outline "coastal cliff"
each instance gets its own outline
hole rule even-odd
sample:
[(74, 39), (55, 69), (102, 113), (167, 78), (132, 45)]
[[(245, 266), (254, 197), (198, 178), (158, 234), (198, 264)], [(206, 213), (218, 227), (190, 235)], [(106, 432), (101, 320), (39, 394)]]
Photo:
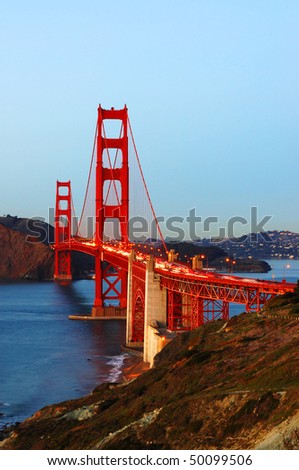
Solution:
[(119, 384), (102, 384), (88, 396), (45, 407), (33, 416), (17, 426), (9, 436), (0, 445), (4, 449), (212, 449), (299, 449), (299, 366), (298, 355), (299, 339), (298, 300), (296, 295), (283, 298), (283, 311), (280, 310), (280, 297), (260, 314), (243, 314), (225, 322), (221, 320), (209, 323), (193, 331), (180, 334), (156, 356), (154, 367), (133, 380)]
[(0, 280), (7, 280), (32, 279), (37, 280), (52, 279), (53, 273), (54, 253), (49, 247), (43, 243), (33, 243), (28, 239), (27, 235), (19, 231), (13, 230), (0, 224)]
[[(54, 268), (54, 253), (50, 246), (54, 241), (54, 228), (45, 222), (37, 220), (8, 216), (4, 217), (0, 217), (0, 280), (9, 280), (13, 281), (26, 279), (35, 280), (48, 280), (53, 278)], [(72, 252), (72, 275), (74, 279), (86, 278), (87, 274), (94, 269), (94, 257), (83, 253)]]

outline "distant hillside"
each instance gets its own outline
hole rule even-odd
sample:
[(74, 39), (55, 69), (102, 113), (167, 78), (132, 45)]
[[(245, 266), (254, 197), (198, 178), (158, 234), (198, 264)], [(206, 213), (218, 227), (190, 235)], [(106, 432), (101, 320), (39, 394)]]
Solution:
[(217, 259), (222, 258), (227, 256), (226, 252), (223, 248), (216, 245), (203, 247), (191, 242), (185, 241), (183, 242), (170, 242), (166, 243), (167, 249), (169, 250), (174, 249), (179, 255), (178, 259), (183, 262), (187, 260), (196, 255), (204, 255), (205, 259), (208, 259), (210, 263)]
[(0, 224), (12, 230), (20, 232), (29, 236), (32, 242), (41, 242), (48, 245), (49, 244), (54, 243), (54, 227), (43, 221), (36, 219), (20, 218), (16, 216), (7, 215), (7, 216), (0, 217)]
[(42, 243), (30, 243), (27, 239), (25, 234), (6, 227), (0, 224), (0, 279), (5, 280), (30, 279), (39, 280), (52, 279), (53, 273), (54, 253), (48, 246)]
[(299, 449), (299, 320), (295, 314), (271, 317), (272, 313), (265, 309), (264, 315), (244, 314), (233, 318), (227, 322), (219, 321), (209, 323), (191, 332), (183, 333), (166, 346), (156, 358), (154, 367), (129, 383), (100, 385), (92, 394), (77, 400), (72, 400), (46, 407), (16, 427), (11, 435), (1, 445), (5, 449), (161, 449)]
[[(192, 258), (196, 255), (202, 255), (203, 268), (213, 268), (218, 271), (229, 272), (243, 272), (264, 273), (271, 270), (271, 266), (266, 262), (258, 259), (242, 257), (240, 258), (229, 256), (227, 251), (222, 247), (215, 244), (206, 244), (187, 241), (180, 242), (166, 242), (167, 250), (174, 250), (178, 254), (177, 261), (189, 263), (190, 267), (192, 264)], [(145, 243), (144, 245), (140, 244), (136, 244), (134, 249), (148, 253), (149, 244)], [(153, 253), (155, 256), (159, 257), (162, 246), (158, 242), (155, 246)]]
[[(31, 279), (38, 280), (52, 279), (54, 271), (54, 254), (48, 243), (54, 243), (54, 228), (45, 222), (38, 220), (14, 217), (9, 215), (5, 217), (0, 217), (0, 279), (5, 280)], [(94, 269), (94, 258), (84, 253), (74, 252), (72, 255), (72, 274), (74, 278), (84, 278), (87, 272)]]
[(261, 233), (251, 233), (239, 238), (219, 240), (215, 239), (210, 240), (206, 239), (199, 241), (199, 246), (216, 246), (225, 250), (229, 256), (236, 258), (246, 258), (251, 257), (257, 259), (278, 259), (282, 258), (295, 259), (299, 259), (299, 234), (286, 230), (279, 231), (273, 230)]

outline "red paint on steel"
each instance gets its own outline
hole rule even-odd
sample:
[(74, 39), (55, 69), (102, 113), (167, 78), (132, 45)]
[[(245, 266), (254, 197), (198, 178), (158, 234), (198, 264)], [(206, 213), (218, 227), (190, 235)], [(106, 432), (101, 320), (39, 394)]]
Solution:
[(68, 244), (71, 238), (71, 219), (72, 215), (71, 210), (72, 205), (71, 194), (71, 186), (70, 181), (64, 182), (56, 181), (56, 197), (55, 218), (54, 223), (55, 243), (56, 247), (63, 243), (65, 247), (61, 250), (57, 249), (55, 251), (55, 257), (54, 278), (63, 280), (67, 279), (71, 279), (71, 251)]

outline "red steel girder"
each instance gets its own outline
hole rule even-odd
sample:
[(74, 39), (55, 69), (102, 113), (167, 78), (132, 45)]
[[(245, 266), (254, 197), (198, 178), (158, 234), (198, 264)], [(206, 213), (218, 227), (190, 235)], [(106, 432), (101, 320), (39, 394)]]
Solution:
[(229, 318), (229, 303), (218, 300), (203, 299), (203, 303), (204, 319), (204, 323), (206, 323), (210, 321), (214, 321), (220, 319), (228, 320)]
[[(57, 181), (56, 184), (56, 199), (54, 227), (55, 243), (56, 250), (55, 251), (54, 279), (71, 279), (72, 274), (71, 271), (71, 253), (69, 245), (67, 243), (71, 237), (71, 219), (72, 213), (71, 209), (72, 205), (71, 200), (71, 186), (70, 181), (65, 182)], [(63, 244), (64, 248), (62, 249), (58, 249), (59, 244)]]
[[(113, 108), (106, 110), (99, 106), (98, 110), (97, 133), (96, 187), (95, 196), (96, 224), (95, 245), (99, 248), (105, 243), (105, 223), (111, 219), (118, 220), (120, 232), (120, 243), (128, 245), (129, 195), (129, 177), (128, 154), (128, 115), (126, 106), (120, 110), (116, 110)], [(117, 301), (121, 307), (125, 307), (127, 299), (127, 278), (126, 273), (128, 261), (126, 258), (125, 262), (126, 266), (123, 266), (124, 256), (120, 256), (113, 249), (109, 251), (102, 250), (101, 259), (110, 263), (110, 267), (106, 267), (103, 271), (102, 263), (96, 262), (96, 287), (95, 306), (103, 306), (112, 300)], [(120, 137), (111, 138), (106, 136), (105, 125), (105, 120), (120, 120), (122, 124)], [(121, 151), (121, 166), (116, 168), (110, 158), (109, 149), (117, 149)], [(104, 270), (111, 271), (113, 265), (116, 278), (110, 284)], [(112, 187), (116, 201), (111, 202), (108, 199), (110, 188)], [(109, 188), (106, 196), (104, 193), (104, 184), (109, 180)], [(108, 168), (104, 158), (104, 152), (106, 152), (108, 161)]]
[(167, 322), (168, 328), (172, 331), (179, 329), (183, 329), (183, 316), (182, 309), (183, 311), (182, 302), (182, 294), (173, 290), (167, 290)]
[(174, 331), (191, 330), (200, 326), (204, 323), (210, 321), (215, 320), (219, 318), (227, 320), (229, 317), (229, 303), (218, 300), (204, 299), (204, 298), (192, 296), (185, 293), (177, 292), (173, 290), (167, 290), (167, 323), (169, 330)]
[[(129, 177), (128, 154), (128, 111), (126, 106), (120, 110), (111, 109), (107, 110), (99, 106), (98, 111), (97, 134), (97, 152), (96, 175), (96, 243), (99, 245), (104, 242), (104, 225), (106, 220), (110, 218), (114, 218), (119, 220), (121, 242), (128, 243), (129, 198)], [(120, 120), (122, 123), (122, 135), (118, 138), (107, 138), (105, 130), (105, 120)], [(105, 200), (104, 187), (105, 181), (110, 181), (118, 199), (112, 205)], [(121, 166), (117, 168), (114, 167), (109, 155), (109, 149), (121, 149)], [(109, 167), (105, 166), (104, 156), (104, 152), (107, 152), (109, 160)], [(116, 186), (116, 182), (120, 182), (120, 195)]]
[[(204, 298), (212, 300), (221, 300), (224, 302), (231, 302), (245, 304), (247, 310), (259, 310), (263, 304), (278, 293), (275, 292), (276, 286), (273, 287), (268, 285), (265, 287), (260, 287), (258, 283), (257, 283), (256, 287), (253, 282), (250, 286), (241, 284), (237, 278), (237, 284), (231, 283), (231, 285), (227, 284), (221, 285), (221, 281), (213, 282), (213, 279), (207, 280), (190, 280), (182, 275), (182, 277), (174, 276), (170, 274), (161, 274), (161, 286), (171, 291), (182, 293), (195, 297)], [(287, 289), (291, 290), (289, 286), (286, 286)]]

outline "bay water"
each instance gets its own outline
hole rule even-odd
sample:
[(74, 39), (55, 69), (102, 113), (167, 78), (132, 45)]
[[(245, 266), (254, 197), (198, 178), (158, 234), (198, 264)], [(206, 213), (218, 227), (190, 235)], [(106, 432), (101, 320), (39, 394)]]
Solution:
[(102, 382), (116, 382), (120, 377), (127, 354), (122, 352), (121, 345), (125, 343), (125, 320), (85, 321), (73, 321), (68, 319), (68, 315), (90, 313), (94, 296), (94, 281), (82, 280), (63, 285), (53, 282), (27, 282), (0, 283), (0, 427), (6, 424), (23, 420), (45, 405), (83, 396)]

